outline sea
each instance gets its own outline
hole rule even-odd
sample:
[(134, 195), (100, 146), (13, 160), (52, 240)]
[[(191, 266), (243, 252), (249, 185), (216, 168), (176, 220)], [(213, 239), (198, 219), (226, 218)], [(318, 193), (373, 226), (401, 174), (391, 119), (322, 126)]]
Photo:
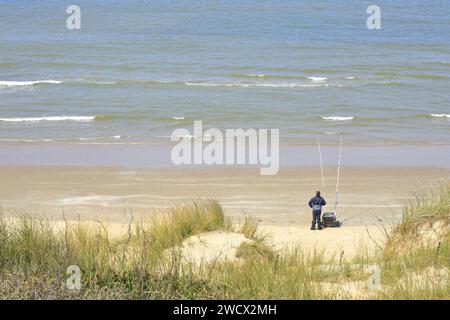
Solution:
[[(378, 164), (383, 165), (383, 151), (371, 156), (374, 150), (386, 150), (400, 165), (416, 158), (411, 165), (450, 165), (450, 3), (446, 1), (399, 0), (395, 1), (308, 1), (221, 0), (149, 1), (46, 1), (0, 0), (0, 164), (146, 164), (157, 158), (160, 164), (167, 160), (171, 134), (177, 127), (192, 130), (194, 120), (202, 121), (205, 128), (279, 129), (281, 145), (291, 165), (301, 160), (295, 148), (305, 147), (317, 157), (316, 146), (319, 138), (324, 147), (335, 148), (342, 137), (346, 148), (354, 147), (354, 156), (369, 154), (368, 159), (380, 159)], [(80, 8), (80, 29), (69, 29), (66, 23), (71, 14), (66, 11), (71, 4)], [(366, 11), (371, 4), (379, 7), (380, 29), (368, 29), (367, 20), (372, 14)], [(353, 164), (367, 163), (360, 159)]]

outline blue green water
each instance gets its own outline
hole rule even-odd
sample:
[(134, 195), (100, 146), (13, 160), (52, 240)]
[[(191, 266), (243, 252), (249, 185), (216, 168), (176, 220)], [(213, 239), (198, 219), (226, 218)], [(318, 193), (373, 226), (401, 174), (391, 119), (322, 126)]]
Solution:
[[(279, 128), (282, 144), (314, 144), (317, 134), (329, 137), (342, 133), (347, 144), (384, 145), (450, 144), (450, 5), (448, 1), (294, 1), (74, 1), (81, 9), (81, 30), (68, 30), (65, 26), (67, 1), (0, 1), (0, 144), (53, 143), (88, 144), (167, 144), (172, 131), (179, 127), (191, 128), (194, 120), (202, 120), (205, 127), (232, 128)], [(366, 7), (375, 3), (381, 7), (381, 30), (368, 30)]]

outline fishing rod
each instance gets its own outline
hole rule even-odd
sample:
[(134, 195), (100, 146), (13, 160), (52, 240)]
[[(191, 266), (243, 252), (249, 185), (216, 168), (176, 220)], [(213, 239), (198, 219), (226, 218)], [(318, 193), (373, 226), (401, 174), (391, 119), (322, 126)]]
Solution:
[[(339, 190), (340, 174), (341, 168), (342, 152), (342, 148), (343, 140), (341, 135), (340, 137), (339, 152), (337, 172), (336, 187), (336, 191), (334, 207), (334, 212), (325, 212), (322, 217), (323, 221), (323, 225), (326, 227), (339, 227), (342, 223), (336, 219), (337, 213), (337, 207), (339, 200)], [(322, 179), (322, 186), (324, 189), (324, 178), (323, 165), (321, 151), (320, 140), (318, 135), (317, 140), (320, 160)]]
[(342, 136), (340, 136), (340, 141), (339, 154), (338, 165), (337, 174), (336, 189), (335, 206), (335, 212), (337, 212), (338, 199), (339, 193), (339, 188), (340, 172), (341, 164), (342, 146)]
[(321, 171), (322, 184), (322, 188), (323, 190), (325, 186), (324, 179), (324, 173), (322, 157), (320, 141), (319, 135), (317, 135), (317, 139), (319, 155)]

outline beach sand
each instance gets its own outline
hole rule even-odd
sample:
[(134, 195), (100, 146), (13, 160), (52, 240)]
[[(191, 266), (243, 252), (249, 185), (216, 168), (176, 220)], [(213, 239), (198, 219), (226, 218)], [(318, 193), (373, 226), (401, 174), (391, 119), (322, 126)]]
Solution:
[[(192, 200), (209, 199), (218, 200), (224, 208), (226, 215), (231, 217), (235, 223), (240, 223), (247, 214), (259, 220), (260, 231), (269, 235), (269, 241), (278, 248), (300, 245), (305, 248), (331, 248), (334, 254), (345, 252), (345, 256), (349, 256), (362, 245), (373, 248), (383, 240), (383, 228), (390, 226), (400, 219), (402, 203), (421, 190), (428, 190), (450, 180), (450, 170), (435, 168), (345, 168), (341, 173), (338, 219), (343, 222), (342, 228), (330, 228), (320, 231), (309, 231), (311, 213), (307, 203), (317, 190), (321, 190), (328, 203), (324, 210), (334, 210), (336, 168), (325, 168), (325, 187), (321, 187), (320, 168), (312, 167), (282, 169), (276, 176), (260, 176), (257, 169), (211, 168), (199, 170), (137, 169), (110, 167), (65, 167), (1, 166), (0, 171), (0, 205), (6, 217), (13, 217), (20, 213), (27, 213), (37, 216), (44, 216), (56, 221), (66, 220), (100, 221), (118, 226), (127, 224), (131, 218), (145, 218), (159, 213), (163, 209)], [(122, 231), (127, 229), (118, 227)]]

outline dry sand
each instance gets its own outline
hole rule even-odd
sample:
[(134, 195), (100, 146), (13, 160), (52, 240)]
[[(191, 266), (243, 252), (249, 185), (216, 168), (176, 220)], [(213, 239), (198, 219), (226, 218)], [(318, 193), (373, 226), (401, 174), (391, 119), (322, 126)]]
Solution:
[[(322, 189), (319, 168), (293, 168), (282, 170), (277, 176), (260, 176), (257, 170), (239, 169), (177, 170), (137, 170), (117, 168), (77, 167), (12, 167), (2, 166), (0, 170), (0, 205), (7, 216), (11, 217), (21, 211), (37, 215), (44, 215), (59, 222), (64, 216), (69, 220), (100, 220), (113, 224), (118, 230), (130, 220), (131, 212), (135, 218), (158, 214), (159, 209), (173, 206), (186, 201), (211, 198), (220, 201), (228, 215), (238, 224), (246, 214), (258, 219), (262, 232), (269, 234), (271, 243), (276, 247), (300, 245), (304, 248), (321, 248), (338, 255), (342, 253), (348, 258), (362, 245), (372, 249), (383, 240), (382, 228), (391, 225), (400, 218), (402, 202), (421, 189), (428, 189), (449, 181), (450, 170), (427, 168), (347, 168), (342, 172), (340, 202), (338, 209), (338, 217), (344, 223), (341, 228), (330, 228), (320, 231), (309, 231), (311, 213), (306, 204), (316, 189), (320, 189), (328, 202), (327, 210), (333, 210), (335, 179), (335, 168), (325, 168), (326, 184)], [(214, 242), (228, 243), (230, 239), (221, 238), (215, 235)]]

